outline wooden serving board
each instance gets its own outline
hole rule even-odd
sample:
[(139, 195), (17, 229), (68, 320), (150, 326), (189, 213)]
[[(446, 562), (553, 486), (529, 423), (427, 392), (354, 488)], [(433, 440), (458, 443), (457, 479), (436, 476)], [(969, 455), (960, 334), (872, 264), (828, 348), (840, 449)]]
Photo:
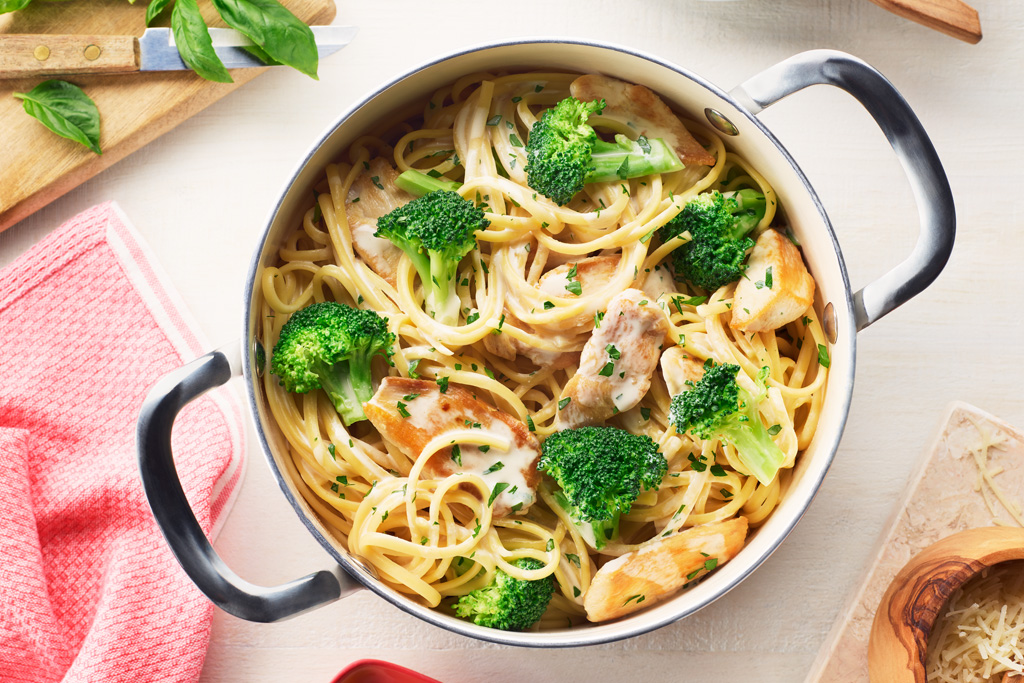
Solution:
[[(989, 449), (989, 467), (1005, 470), (994, 479), (1008, 499), (1018, 504), (1024, 503), (1024, 433), (969, 404), (956, 402), (949, 409), (934, 443), (926, 454), (908, 485), (907, 492), (892, 522), (882, 537), (881, 543), (863, 581), (829, 634), (806, 681), (810, 683), (868, 683), (868, 642), (875, 611), (892, 578), (919, 551), (937, 541), (964, 529), (993, 526), (993, 517), (980, 493), (974, 491), (979, 472), (971, 453), (982, 441), (981, 430), (1006, 438), (1001, 447)], [(1011, 517), (995, 502), (994, 507), (1000, 520), (1013, 525)]]
[[(28, 91), (47, 78), (0, 80), (0, 232), (151, 141), (266, 70), (253, 68), (232, 70), (233, 84), (207, 82), (190, 71), (137, 73), (120, 75), (71, 75), (60, 77), (81, 87), (97, 104), (101, 118), (100, 156), (78, 144), (55, 135), (23, 111), (22, 104), (11, 93)], [(0, 42), (6, 34), (56, 34), (141, 35), (145, 28), (146, 1), (142, 0), (133, 5), (126, 0), (70, 0), (63, 2), (36, 0), (26, 9), (0, 16)], [(336, 11), (333, 0), (281, 0), (298, 18), (310, 24), (330, 24)], [(225, 26), (209, 3), (201, 0), (200, 7), (209, 26)], [(160, 25), (170, 25), (165, 17)]]

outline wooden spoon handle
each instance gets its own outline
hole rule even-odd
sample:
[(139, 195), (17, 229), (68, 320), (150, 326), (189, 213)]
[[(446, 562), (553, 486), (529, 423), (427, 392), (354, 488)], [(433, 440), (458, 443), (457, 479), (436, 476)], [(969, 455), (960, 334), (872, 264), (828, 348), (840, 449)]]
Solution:
[(137, 39), (133, 36), (90, 35), (8, 35), (0, 39), (0, 79), (79, 73), (111, 73), (137, 71), (139, 67)]
[(870, 0), (877, 5), (893, 13), (969, 43), (976, 44), (981, 40), (982, 34), (978, 12), (972, 7), (961, 0)]

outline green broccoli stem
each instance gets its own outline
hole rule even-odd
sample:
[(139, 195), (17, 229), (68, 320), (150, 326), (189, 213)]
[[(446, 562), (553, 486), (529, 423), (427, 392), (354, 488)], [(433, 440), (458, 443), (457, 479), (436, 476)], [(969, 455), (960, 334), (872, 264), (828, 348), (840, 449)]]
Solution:
[(785, 461), (785, 455), (772, 439), (760, 418), (757, 408), (757, 402), (745, 389), (739, 388), (740, 413), (734, 417), (733, 427), (722, 431), (736, 449), (740, 460), (762, 485), (767, 486), (772, 482)]
[(594, 143), (592, 157), (593, 169), (586, 175), (585, 183), (622, 180), (654, 174), (667, 173), (680, 170), (685, 167), (672, 149), (661, 139), (645, 140), (644, 144), (632, 140), (621, 134), (615, 136), (615, 143), (599, 140)]
[(735, 192), (722, 193), (724, 198), (736, 200), (737, 209), (732, 212), (734, 220), (729, 234), (732, 239), (739, 239), (745, 236), (753, 230), (765, 216), (767, 205), (766, 197), (759, 191), (752, 189), (745, 189)]
[(433, 177), (414, 169), (408, 169), (400, 174), (394, 181), (396, 186), (417, 198), (438, 190), (457, 191), (463, 183)]
[(450, 258), (443, 254), (428, 250), (429, 266), (428, 280), (424, 281), (425, 307), (428, 313), (432, 315), (436, 321), (446, 325), (457, 325), (460, 311), (461, 301), (457, 294), (455, 284), (458, 262), (452, 263)]
[(618, 539), (619, 531), (620, 514), (616, 511), (611, 518), (604, 520), (583, 520), (579, 519), (578, 513), (563, 491), (559, 490), (554, 492), (555, 501), (569, 517), (572, 525), (588, 545), (596, 550), (601, 550), (606, 546), (608, 541)]
[(362, 402), (372, 397), (372, 388), (369, 358), (349, 361), (343, 361), (328, 367), (321, 367), (317, 369), (322, 389), (326, 392), (346, 426), (367, 419), (362, 407)]

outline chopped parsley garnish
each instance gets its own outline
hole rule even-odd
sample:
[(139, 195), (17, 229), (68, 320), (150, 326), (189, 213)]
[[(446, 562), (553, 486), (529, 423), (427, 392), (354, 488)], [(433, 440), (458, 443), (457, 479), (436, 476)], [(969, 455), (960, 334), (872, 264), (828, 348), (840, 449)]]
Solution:
[(487, 503), (488, 506), (491, 506), (496, 498), (504, 491), (509, 488), (510, 484), (505, 482), (498, 482), (492, 490), (492, 491)]
[(511, 133), (509, 137), (512, 146), (517, 147), (522, 147), (524, 146), (515, 133)]
[(555, 545), (554, 540), (555, 539), (549, 538), (546, 545), (546, 550), (549, 552), (554, 549)]
[(715, 464), (710, 467), (711, 474), (717, 477), (723, 477), (728, 476), (724, 469), (722, 465)]
[(449, 384), (449, 377), (445, 376), (445, 377), (436, 378), (436, 382), (439, 388), (439, 392), (443, 394), (447, 392)]
[(830, 367), (830, 359), (827, 347), (822, 344), (818, 344), (818, 358), (819, 364), (823, 367), (827, 369)]
[(422, 359), (417, 358), (409, 363), (408, 368), (409, 377), (414, 379), (419, 378), (419, 374), (415, 371)]
[(768, 434), (772, 436), (776, 435), (780, 432), (782, 428), (780, 424), (775, 424), (767, 429)]
[(501, 120), (502, 116), (499, 114), (494, 116), (487, 120), (486, 125), (489, 126), (496, 126)]
[(501, 461), (496, 461), (493, 465), (483, 472), (484, 475), (499, 471), (503, 469), (504, 465)]
[(563, 409), (571, 402), (571, 397), (566, 397), (559, 400), (557, 405), (559, 410)]
[(396, 404), (399, 413), (401, 417), (406, 418), (410, 417), (411, 413), (407, 409), (406, 404), (399, 400)]
[(614, 344), (608, 344), (605, 349), (608, 356), (612, 359), (618, 359), (621, 357), (621, 353)]
[(641, 407), (640, 410), (641, 415), (645, 421), (650, 419), (651, 412), (650, 408), (646, 407)]
[(411, 394), (408, 394), (403, 396), (403, 400), (409, 402), (416, 399), (421, 394), (419, 393), (415, 393)]
[(766, 270), (764, 282), (764, 286), (769, 289), (772, 289), (773, 285), (773, 281), (772, 268), (770, 265)]
[(555, 304), (550, 301), (546, 301), (543, 303), (543, 307), (545, 310), (549, 310), (553, 308), (554, 308)]
[(581, 566), (580, 558), (576, 554), (566, 553), (565, 556), (568, 560), (578, 568), (582, 567)]
[(535, 423), (534, 422), (528, 413), (526, 416), (526, 422), (529, 431), (534, 432), (536, 431)]
[(476, 310), (467, 317), (466, 323), (471, 324), (480, 318), (480, 313)]
[(332, 459), (336, 459), (336, 449), (335, 444), (332, 443), (328, 444), (327, 449)]
[(628, 598), (623, 604), (623, 606), (627, 605), (631, 602), (635, 601), (637, 605), (645, 600), (645, 596), (641, 594), (637, 594), (639, 595), (634, 595)]
[(462, 466), (461, 451), (461, 447), (457, 444), (452, 446), (451, 451), (451, 459), (460, 467)]
[(379, 176), (373, 176), (372, 175), (371, 180), (376, 187), (381, 190), (384, 190), (384, 186), (381, 184), (379, 180)]
[(609, 377), (613, 374), (614, 370), (614, 362), (609, 361), (601, 369), (598, 374), (601, 376)]

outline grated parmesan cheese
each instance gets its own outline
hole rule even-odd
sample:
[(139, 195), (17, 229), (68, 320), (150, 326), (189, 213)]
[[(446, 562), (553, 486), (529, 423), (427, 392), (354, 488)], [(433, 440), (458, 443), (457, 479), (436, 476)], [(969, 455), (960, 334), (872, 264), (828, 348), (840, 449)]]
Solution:
[(1004, 672), (1024, 673), (1024, 590), (1024, 562), (1006, 562), (984, 570), (952, 594), (929, 639), (926, 666), (928, 683), (999, 683)]

